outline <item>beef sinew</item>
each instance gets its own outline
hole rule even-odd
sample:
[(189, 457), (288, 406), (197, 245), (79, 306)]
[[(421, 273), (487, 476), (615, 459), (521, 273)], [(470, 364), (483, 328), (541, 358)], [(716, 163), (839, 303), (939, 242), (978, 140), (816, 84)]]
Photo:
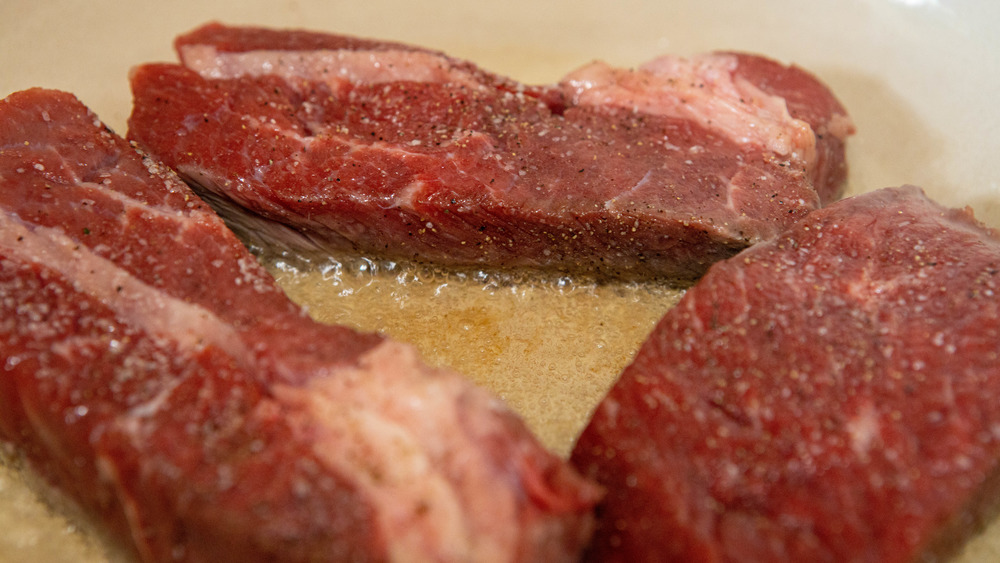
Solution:
[(774, 235), (808, 211), (839, 196), (846, 172), (844, 141), (853, 129), (847, 114), (826, 87), (805, 71), (748, 54), (718, 53), (687, 58), (661, 57), (631, 71), (593, 62), (553, 85), (526, 86), (439, 53), (404, 45), (308, 32), (226, 27), (212, 23), (179, 38), (176, 45), (182, 64), (143, 65), (132, 72), (133, 105), (129, 137), (176, 169), (236, 226), (252, 221), (292, 226), (294, 232), (275, 227), (273, 235), (295, 246), (336, 248), (454, 266), (527, 267), (635, 278), (657, 276), (689, 281), (701, 275), (709, 264)]
[(575, 559), (589, 532), (597, 488), (542, 448), (505, 406), (455, 373), (425, 367), (410, 347), (378, 336), (313, 322), (290, 301), (218, 217), (165, 167), (142, 157), (69, 94), (31, 89), (0, 101), (0, 432), (0, 437), (15, 444), (44, 476), (120, 533), (144, 560), (381, 560), (490, 561)]
[(947, 210), (927, 199), (917, 187), (881, 190), (842, 201), (815, 212), (775, 239), (714, 266), (661, 321), (595, 414), (572, 454), (572, 463), (609, 489), (589, 556), (593, 561), (850, 561), (901, 562), (950, 551), (996, 503), (1000, 451), (1000, 236), (977, 223), (967, 211)]

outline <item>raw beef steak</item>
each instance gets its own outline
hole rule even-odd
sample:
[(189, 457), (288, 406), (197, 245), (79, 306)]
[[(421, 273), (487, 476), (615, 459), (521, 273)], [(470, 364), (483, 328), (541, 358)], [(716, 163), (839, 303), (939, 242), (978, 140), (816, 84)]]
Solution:
[(543, 449), (515, 416), (491, 396), (455, 373), (426, 367), (410, 347), (373, 335), (313, 322), (292, 303), (217, 216), (165, 167), (142, 157), (69, 94), (31, 89), (0, 101), (0, 437), (16, 445), (41, 473), (129, 541), (143, 560), (240, 561), (272, 560), (307, 561), (431, 560), (450, 561), (574, 560), (589, 532), (598, 489)]
[(804, 71), (752, 55), (721, 53), (688, 58), (662, 57), (632, 71), (594, 62), (553, 85), (529, 87), (433, 51), (395, 44), (308, 32), (225, 27), (214, 23), (179, 38), (176, 44), (183, 65), (153, 64), (134, 69), (131, 79), (134, 98), (129, 137), (179, 171), (246, 237), (262, 231), (298, 247), (347, 249), (370, 255), (459, 266), (548, 269), (606, 277), (696, 279), (713, 262), (775, 235), (804, 213), (838, 196), (846, 174), (844, 140), (853, 129), (845, 111), (824, 85)]
[(1000, 236), (976, 223), (969, 212), (944, 209), (913, 187), (883, 190), (844, 200), (811, 214), (778, 237), (714, 266), (661, 321), (596, 412), (571, 455), (573, 464), (610, 490), (598, 510), (598, 528), (588, 558), (593, 561), (846, 561), (901, 562), (950, 551), (996, 500), (1000, 444)]

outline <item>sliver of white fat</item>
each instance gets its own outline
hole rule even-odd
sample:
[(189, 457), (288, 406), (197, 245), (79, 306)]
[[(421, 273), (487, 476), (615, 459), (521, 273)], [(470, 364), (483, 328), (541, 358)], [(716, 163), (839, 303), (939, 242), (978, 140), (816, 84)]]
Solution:
[(708, 54), (687, 58), (671, 56), (660, 57), (643, 65), (637, 70), (615, 68), (598, 61), (585, 66), (567, 75), (561, 83), (564, 91), (574, 104), (590, 106), (611, 106), (642, 113), (692, 120), (707, 129), (723, 136), (740, 145), (758, 145), (800, 166), (811, 166), (815, 161), (815, 134), (808, 123), (792, 117), (783, 98), (767, 94), (746, 80), (733, 75), (738, 63), (736, 56), (721, 54)]
[(26, 263), (37, 263), (56, 271), (73, 285), (74, 290), (101, 302), (114, 309), (117, 315), (131, 325), (141, 329), (153, 337), (168, 340), (182, 350), (199, 350), (211, 344), (235, 357), (245, 357), (247, 353), (240, 339), (236, 337), (233, 328), (222, 321), (207, 309), (171, 296), (146, 284), (111, 261), (98, 255), (91, 249), (78, 243), (64, 233), (62, 229), (37, 226), (30, 228), (12, 215), (0, 212), (0, 247), (5, 253)]
[(279, 76), (295, 87), (302, 79), (326, 82), (335, 91), (342, 83), (375, 84), (398, 82), (450, 83), (475, 88), (482, 88), (482, 83), (469, 72), (456, 68), (448, 58), (437, 54), (420, 51), (396, 50), (331, 50), (327, 49), (307, 50), (258, 50), (243, 52), (221, 52), (211, 45), (187, 45), (181, 48), (181, 58), (185, 66), (208, 79), (226, 79), (270, 75)]
[(365, 354), (357, 367), (312, 379), (305, 387), (279, 386), (274, 391), (280, 403), (302, 417), (315, 454), (331, 470), (354, 481), (364, 497), (370, 500), (393, 561), (508, 561), (516, 556), (509, 551), (517, 544), (517, 506), (506, 482), (498, 476), (483, 447), (464, 425), (460, 409), (475, 409), (478, 417), (495, 408), (489, 395), (479, 392), (470, 405), (467, 394), (472, 384), (452, 373), (433, 370), (422, 364), (412, 347), (389, 340)]

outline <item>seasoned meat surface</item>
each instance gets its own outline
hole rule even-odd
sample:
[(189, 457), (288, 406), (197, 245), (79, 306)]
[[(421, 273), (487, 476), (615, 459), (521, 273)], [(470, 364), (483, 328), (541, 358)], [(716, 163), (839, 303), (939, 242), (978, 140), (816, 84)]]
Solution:
[(409, 346), (379, 336), (315, 323), (291, 302), (222, 221), (172, 171), (133, 150), (68, 93), (29, 89), (0, 101), (0, 412), (0, 438), (15, 445), (41, 474), (114, 530), (143, 560), (238, 561), (351, 561), (418, 560), (455, 561), (574, 560), (588, 536), (598, 489), (541, 447), (516, 416), (492, 396), (451, 371), (428, 368)]
[(689, 58), (661, 57), (631, 71), (597, 62), (575, 71), (555, 85), (527, 86), (434, 51), (391, 43), (303, 31), (228, 27), (211, 23), (176, 40), (182, 64), (149, 64), (132, 71), (134, 107), (129, 123), (129, 138), (176, 169), (248, 237), (261, 230), (295, 248), (331, 248), (453, 266), (544, 269), (620, 278), (696, 279), (712, 263), (775, 234), (800, 216), (839, 195), (846, 173), (844, 141), (853, 129), (845, 111), (825, 86), (803, 70), (748, 54), (716, 53)]
[(659, 323), (598, 409), (572, 453), (573, 464), (608, 488), (589, 561), (913, 561), (922, 556), (945, 553), (976, 527), (977, 518), (996, 502), (1000, 438), (1000, 236), (976, 222), (969, 212), (942, 208), (913, 187), (880, 190), (840, 201), (805, 217), (771, 242), (763, 243), (713, 267)]

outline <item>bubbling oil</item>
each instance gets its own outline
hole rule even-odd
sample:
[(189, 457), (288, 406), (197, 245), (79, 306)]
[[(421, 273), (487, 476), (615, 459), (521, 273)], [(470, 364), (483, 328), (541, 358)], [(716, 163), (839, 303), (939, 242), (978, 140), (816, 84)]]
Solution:
[(559, 455), (567, 456), (590, 415), (661, 316), (680, 298), (682, 291), (667, 284), (606, 282), (523, 273), (475, 271), (445, 271), (428, 266), (346, 257), (328, 257), (315, 260), (264, 255), (265, 264), (292, 300), (305, 307), (316, 321), (345, 325), (364, 331), (375, 331), (415, 345), (430, 365), (452, 367), (495, 393), (523, 418), (542, 443)]
[[(531, 430), (555, 453), (567, 457), (578, 434), (584, 428), (592, 411), (663, 313), (678, 300), (682, 292), (666, 285), (627, 283), (600, 283), (569, 278), (545, 278), (528, 274), (473, 272), (445, 272), (435, 268), (350, 257), (324, 257), (320, 259), (263, 254), (263, 261), (289, 296), (320, 322), (346, 325), (364, 331), (378, 331), (416, 346), (429, 364), (454, 368), (497, 394), (522, 416)], [(131, 559), (128, 551), (101, 532), (101, 526), (27, 468), (16, 453), (0, 447), (0, 528), (12, 532), (0, 535), (0, 561), (9, 555), (18, 560), (125, 562)]]

